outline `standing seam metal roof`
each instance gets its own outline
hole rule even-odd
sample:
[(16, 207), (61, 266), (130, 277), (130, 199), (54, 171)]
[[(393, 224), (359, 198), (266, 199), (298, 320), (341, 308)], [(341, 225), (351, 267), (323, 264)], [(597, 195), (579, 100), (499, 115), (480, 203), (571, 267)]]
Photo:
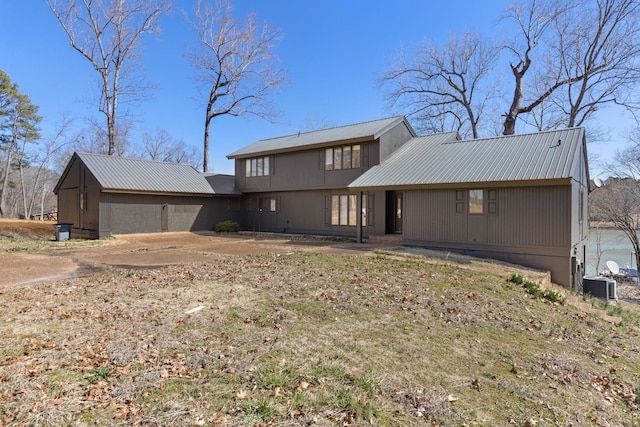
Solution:
[[(179, 164), (93, 154), (85, 153), (76, 153), (79, 159), (83, 162), (99, 183), (103, 190), (113, 190), (158, 193), (179, 193), (208, 195), (221, 194), (230, 194), (225, 192), (217, 192), (208, 181), (206, 175), (199, 172), (190, 165)], [(224, 184), (224, 190), (228, 191), (228, 184)]]
[(580, 151), (584, 138), (584, 128), (572, 128), (563, 130), (547, 131), (530, 134), (514, 135), (472, 140), (456, 141), (450, 134), (446, 134), (415, 138), (409, 141), (380, 164), (372, 168), (350, 184), (349, 188), (379, 187), (460, 183), (473, 183), (539, 180), (570, 178), (576, 156)]
[(247, 146), (232, 153), (226, 156), (229, 158), (244, 157), (257, 154), (296, 150), (302, 147), (324, 144), (353, 139), (370, 137), (374, 140), (399, 123), (404, 122), (411, 133), (415, 136), (415, 133), (403, 115), (389, 118), (349, 125), (291, 135), (276, 138), (261, 140)]

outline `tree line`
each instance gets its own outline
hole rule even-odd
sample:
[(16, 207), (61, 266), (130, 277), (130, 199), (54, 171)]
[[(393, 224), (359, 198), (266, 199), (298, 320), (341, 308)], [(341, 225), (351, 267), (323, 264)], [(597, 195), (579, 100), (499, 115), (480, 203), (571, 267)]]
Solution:
[[(524, 129), (541, 130), (584, 125), (592, 135), (597, 129), (595, 114), (608, 104), (623, 107), (634, 117), (638, 110), (640, 11), (639, 0), (589, 0), (585, 1), (525, 0), (511, 4), (497, 20), (494, 33), (507, 34), (503, 37), (472, 32), (450, 35), (446, 41), (427, 40), (416, 46), (401, 49), (377, 80), (392, 109), (410, 117), (422, 134), (455, 130), (465, 137), (515, 133)], [(207, 97), (202, 100), (203, 122), (202, 151), (196, 150), (162, 129), (145, 132), (136, 145), (130, 141), (133, 122), (128, 115), (130, 107), (153, 88), (141, 73), (142, 41), (160, 30), (160, 18), (176, 10), (171, 0), (44, 0), (75, 51), (91, 64), (99, 84), (94, 103), (103, 120), (90, 122), (80, 135), (68, 134), (69, 119), (62, 119), (57, 134), (41, 138), (37, 109), (5, 74), (0, 105), (1, 215), (25, 213), (45, 191), (44, 182), (53, 158), (73, 150), (190, 163), (207, 173), (209, 169), (209, 143), (214, 119), (224, 115), (236, 116), (253, 115), (272, 121), (281, 118), (271, 98), (276, 90), (288, 82), (287, 72), (279, 67), (276, 49), (284, 34), (253, 14), (238, 18), (234, 13), (232, 0), (196, 1), (193, 9), (181, 11), (191, 31), (197, 36), (197, 43), (186, 49), (185, 56), (198, 74), (196, 83), (207, 86)], [(41, 170), (35, 173), (32, 195), (28, 196), (27, 169)], [(22, 193), (20, 207), (6, 207), (11, 194)], [(32, 153), (26, 147), (37, 141), (39, 149)]]
[(408, 115), (414, 117), (418, 128), (425, 132), (457, 131), (463, 136), (476, 138), (500, 133), (507, 135), (515, 134), (517, 123), (529, 129), (540, 130), (587, 125), (597, 111), (608, 105), (615, 105), (625, 108), (635, 117), (639, 106), (636, 92), (640, 78), (640, 46), (637, 42), (640, 36), (640, 10), (637, 0), (605, 0), (571, 1), (530, 0), (512, 4), (498, 20), (495, 29), (506, 36), (499, 39), (475, 32), (451, 34), (445, 42), (438, 43), (428, 40), (410, 50), (401, 49), (378, 81), (387, 91), (387, 100)]

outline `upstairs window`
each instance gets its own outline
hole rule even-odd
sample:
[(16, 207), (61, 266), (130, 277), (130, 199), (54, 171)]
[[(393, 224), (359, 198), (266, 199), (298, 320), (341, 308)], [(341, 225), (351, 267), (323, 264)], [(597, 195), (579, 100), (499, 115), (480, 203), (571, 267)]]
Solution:
[(246, 168), (246, 177), (267, 176), (270, 174), (269, 159), (268, 155), (267, 157), (262, 157), (247, 159), (245, 160)]
[(336, 147), (328, 148), (325, 151), (325, 170), (332, 170), (349, 169), (360, 168), (360, 145), (348, 145)]

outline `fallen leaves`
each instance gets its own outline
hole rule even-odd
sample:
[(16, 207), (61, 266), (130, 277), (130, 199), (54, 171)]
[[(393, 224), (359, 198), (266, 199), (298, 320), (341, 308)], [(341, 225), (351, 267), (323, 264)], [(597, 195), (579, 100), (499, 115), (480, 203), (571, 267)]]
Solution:
[[(90, 412), (101, 424), (170, 424), (177, 419), (188, 425), (229, 425), (254, 420), (256, 425), (305, 424), (359, 425), (380, 423), (384, 416), (395, 417), (403, 424), (440, 425), (444, 419), (469, 424), (482, 422), (473, 415), (479, 406), (491, 425), (512, 417), (522, 425), (525, 418), (496, 403), (501, 399), (516, 405), (524, 399), (565, 398), (589, 402), (580, 407), (561, 409), (566, 420), (596, 401), (634, 412), (636, 398), (626, 360), (637, 348), (636, 337), (607, 337), (609, 349), (603, 350), (589, 334), (586, 319), (562, 308), (545, 306), (544, 310), (513, 293), (501, 296), (500, 281), (493, 276), (456, 273), (457, 279), (451, 279), (452, 266), (382, 257), (340, 257), (294, 253), (279, 257), (269, 255), (155, 269), (126, 271), (116, 269), (88, 278), (50, 284), (1, 295), (3, 346), (0, 355), (0, 402), (11, 424), (33, 424), (35, 418), (57, 413), (70, 414), (63, 424), (73, 424)], [(319, 360), (327, 360), (341, 369), (340, 374), (313, 374)], [(260, 383), (255, 379), (266, 366), (286, 379)], [(598, 348), (597, 357), (583, 356), (573, 348)], [(572, 341), (572, 347), (558, 352), (556, 337)], [(580, 325), (574, 328), (554, 325), (565, 320)], [(545, 341), (552, 339), (554, 348), (547, 351)], [(603, 417), (594, 413), (595, 424)]]

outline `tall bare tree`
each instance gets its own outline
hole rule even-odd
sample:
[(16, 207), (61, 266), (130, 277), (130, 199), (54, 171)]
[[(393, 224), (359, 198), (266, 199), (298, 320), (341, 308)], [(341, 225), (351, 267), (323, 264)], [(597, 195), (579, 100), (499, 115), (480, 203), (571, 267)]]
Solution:
[(142, 36), (159, 30), (158, 18), (169, 12), (171, 5), (168, 0), (46, 0), (47, 4), (54, 14), (68, 37), (73, 48), (89, 61), (99, 75), (100, 94), (97, 108), (106, 117), (108, 148), (108, 154), (112, 156), (116, 152), (119, 109), (119, 104), (134, 100), (149, 88), (140, 72), (140, 40)]
[[(553, 98), (553, 102), (561, 112), (559, 122), (570, 127), (580, 126), (598, 109), (609, 104), (621, 105), (633, 111), (637, 110), (639, 100), (632, 97), (640, 80), (640, 5), (637, 0), (597, 0), (590, 8), (581, 8), (578, 16), (572, 16), (558, 22), (557, 37), (558, 42), (552, 45), (555, 49), (550, 58), (561, 57), (565, 79), (572, 81), (561, 89)], [(559, 125), (551, 122), (555, 128)]]
[(639, 105), (627, 94), (639, 81), (638, 61), (640, 57), (640, 47), (636, 42), (640, 34), (639, 17), (639, 5), (637, 0), (595, 0), (577, 3), (548, 0), (530, 0), (523, 5), (510, 7), (507, 18), (516, 25), (517, 37), (504, 47), (514, 58), (509, 65), (514, 79), (514, 89), (509, 108), (505, 115), (502, 134), (509, 135), (515, 133), (517, 120), (520, 115), (537, 111), (536, 125), (539, 129), (581, 125), (601, 107), (607, 104), (620, 104), (635, 110)]
[[(558, 64), (550, 68), (544, 67), (544, 61), (540, 60), (536, 63), (534, 55), (545, 48), (544, 41), (550, 37), (555, 23), (562, 15), (575, 6), (567, 2), (555, 2), (551, 0), (529, 0), (525, 3), (510, 6), (505, 20), (510, 21), (514, 24), (515, 32), (513, 39), (506, 42), (503, 48), (513, 56), (509, 64), (514, 80), (513, 94), (508, 111), (504, 114), (503, 135), (510, 135), (515, 133), (517, 120), (519, 115), (530, 112), (540, 105), (556, 90), (569, 82), (563, 79), (561, 71), (562, 65)], [(525, 76), (532, 76), (532, 83), (525, 87)], [(539, 53), (536, 58), (544, 58), (544, 53)]]
[(209, 172), (209, 150), (211, 121), (216, 117), (224, 115), (238, 116), (254, 115), (273, 122), (280, 117), (268, 95), (288, 81), (286, 73), (279, 68), (274, 50), (281, 37), (281, 32), (264, 22), (260, 22), (254, 14), (250, 14), (245, 20), (235, 19), (231, 0), (220, 0), (211, 5), (202, 0), (198, 0), (192, 25), (199, 40), (198, 47), (188, 52), (187, 56), (198, 73), (198, 79), (209, 87), (205, 113), (203, 157), (203, 172)]
[[(389, 98), (410, 115), (422, 116), (427, 124), (423, 129), (430, 132), (466, 128), (469, 134), (476, 136), (478, 128), (491, 129), (485, 120), (493, 116), (494, 123), (501, 117), (503, 135), (514, 134), (519, 120), (540, 130), (561, 127), (581, 126), (603, 106), (620, 105), (635, 113), (640, 109), (640, 101), (637, 96), (640, 75), (640, 0), (522, 0), (508, 8), (500, 24), (511, 37), (503, 42), (498, 60), (480, 36), (452, 37), (447, 44), (440, 46), (427, 44), (408, 59), (403, 55), (384, 76), (381, 82), (395, 85)], [(513, 89), (500, 100), (507, 105), (502, 114), (487, 103), (498, 94), (494, 85), (486, 83), (500, 81), (502, 65), (513, 78)]]
[(73, 121), (69, 116), (63, 115), (59, 123), (57, 123), (55, 133), (52, 135), (42, 139), (43, 144), (34, 156), (32, 164), (33, 176), (30, 184), (28, 205), (27, 202), (27, 194), (26, 187), (23, 180), (23, 197), (25, 201), (25, 217), (29, 218), (34, 210), (36, 202), (39, 202), (40, 219), (44, 221), (45, 215), (45, 200), (52, 195), (51, 191), (52, 187), (52, 177), (56, 176), (51, 169), (51, 163), (52, 157), (56, 156), (67, 146), (77, 141), (78, 136), (69, 136), (69, 130)]
[(437, 46), (425, 41), (411, 58), (407, 58), (406, 53), (401, 50), (399, 57), (383, 75), (380, 80), (381, 85), (389, 84), (392, 88), (387, 97), (392, 104), (398, 103), (408, 116), (415, 116), (422, 131), (433, 133), (455, 130), (465, 136), (469, 134), (475, 138), (479, 137), (479, 125), (490, 101), (494, 99), (498, 93), (498, 84), (495, 78), (490, 80), (492, 71), (498, 58), (498, 50), (484, 41), (478, 34), (468, 32), (461, 37), (451, 36), (443, 46)]

